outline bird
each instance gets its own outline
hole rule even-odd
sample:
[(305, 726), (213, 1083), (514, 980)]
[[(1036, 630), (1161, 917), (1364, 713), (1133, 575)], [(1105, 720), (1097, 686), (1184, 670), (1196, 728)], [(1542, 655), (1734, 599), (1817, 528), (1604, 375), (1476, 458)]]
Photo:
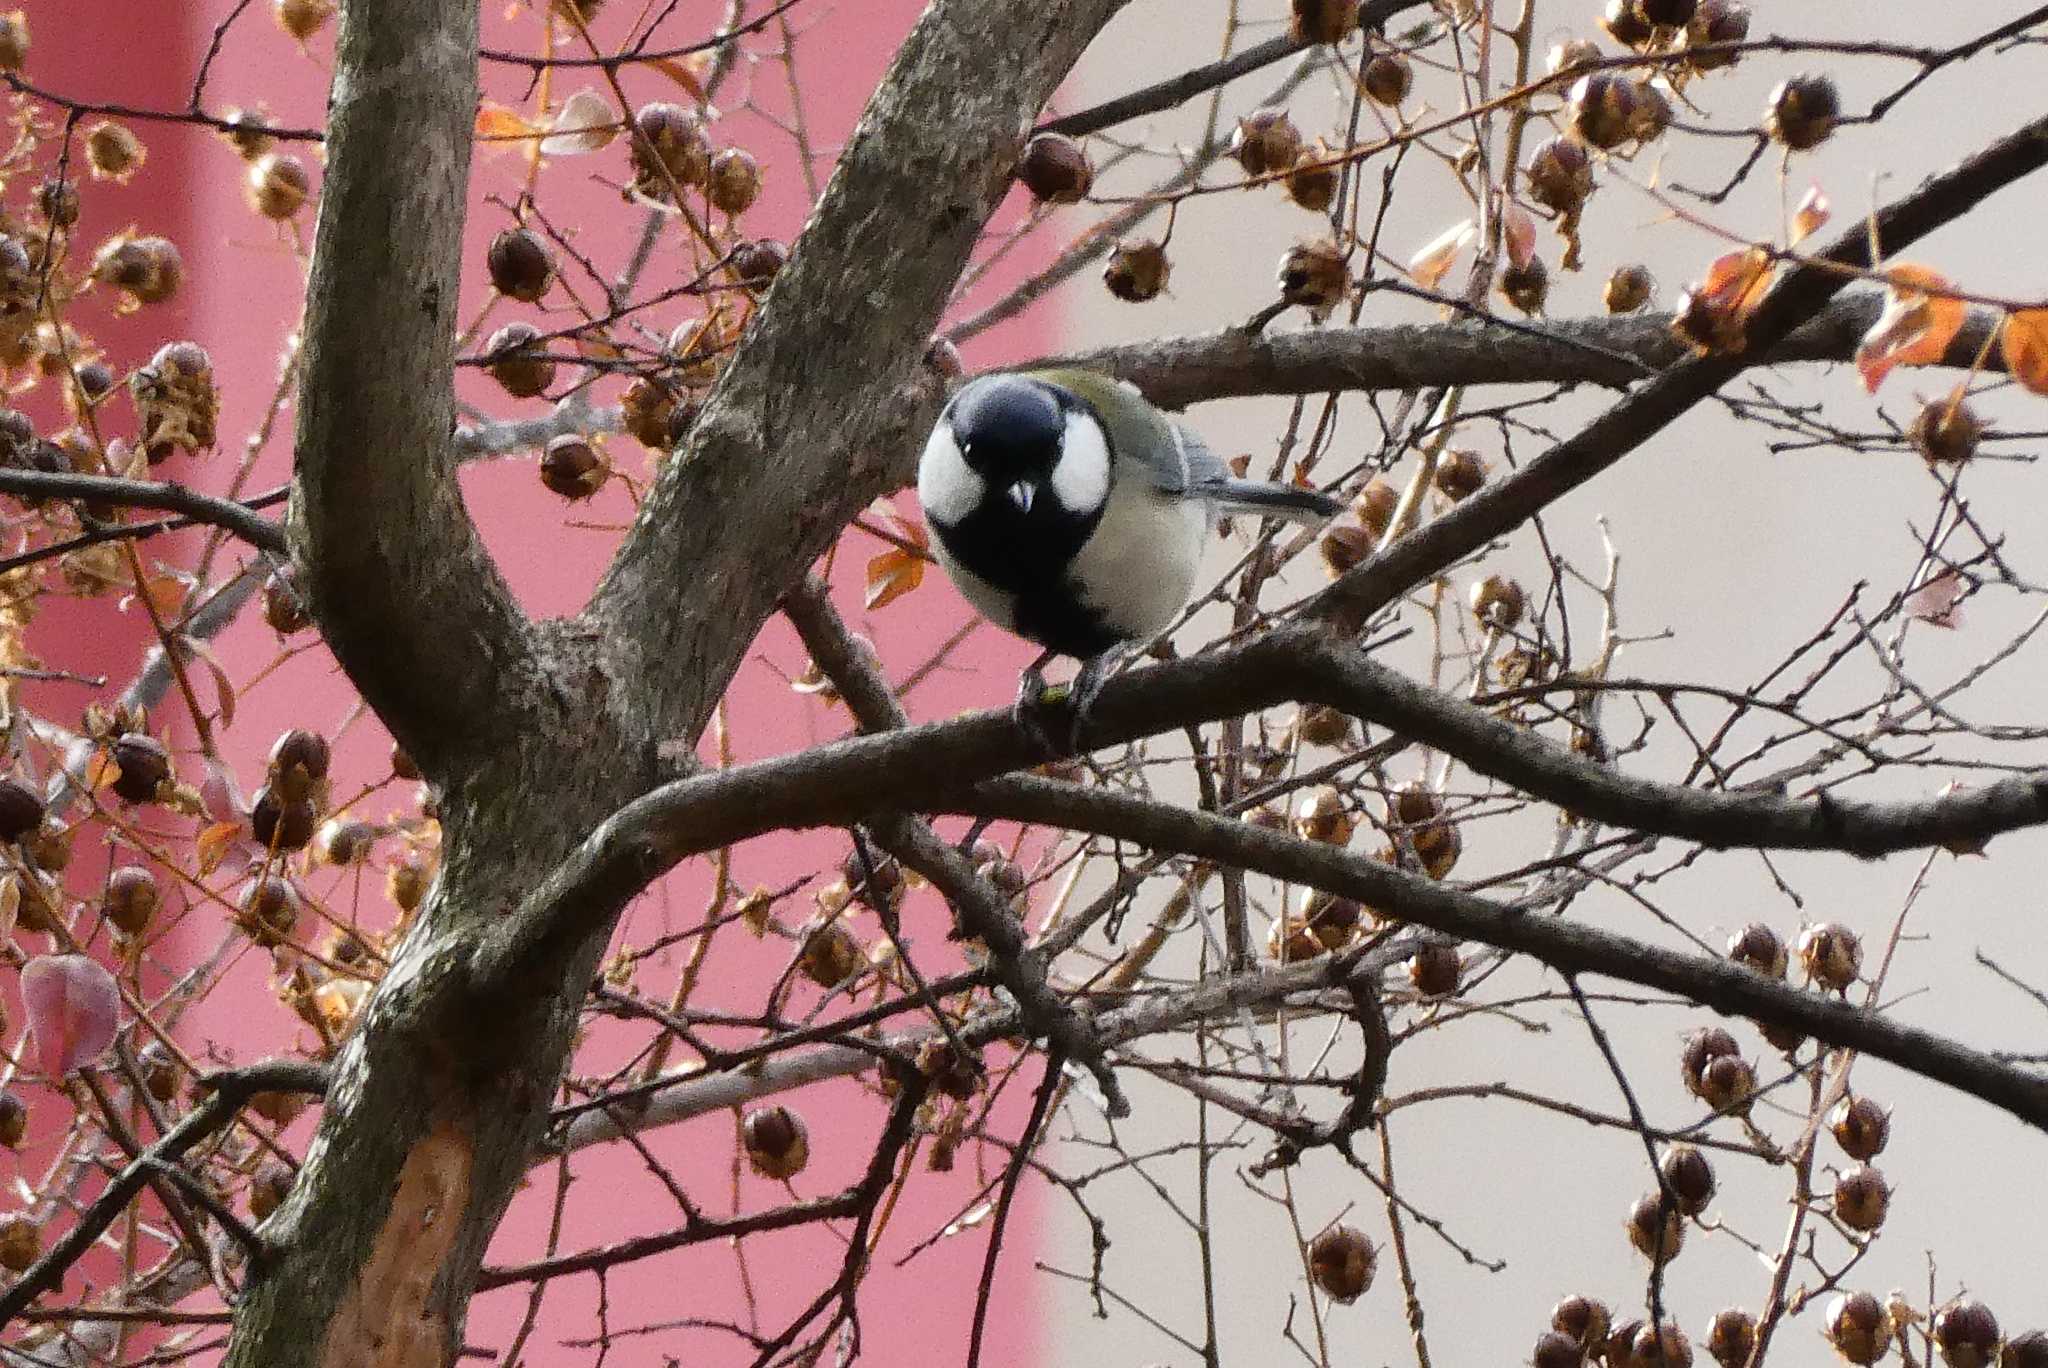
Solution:
[[(963, 596), (987, 620), (1043, 649), (1021, 677), (1016, 709), (1020, 721), (1050, 745), (1043, 709), (1062, 701), (1070, 710), (1068, 746), (1121, 648), (1150, 639), (1169, 627), (1192, 597), (1206, 539), (1218, 514), (1245, 513), (1319, 525), (1341, 511), (1341, 502), (1314, 489), (1237, 478), (1194, 432), (1162, 412), (1129, 383), (1079, 367), (995, 372), (970, 380), (952, 395), (933, 428), (919, 462), (917, 488), (936, 559)], [(1048, 693), (1042, 670), (1060, 655), (1081, 662), (1073, 683), (1065, 692)]]

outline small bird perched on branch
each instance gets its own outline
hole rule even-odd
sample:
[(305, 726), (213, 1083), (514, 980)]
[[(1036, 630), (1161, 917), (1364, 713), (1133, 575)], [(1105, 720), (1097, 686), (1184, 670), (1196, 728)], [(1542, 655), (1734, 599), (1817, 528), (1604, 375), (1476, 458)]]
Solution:
[[(1238, 478), (1196, 435), (1155, 408), (1134, 387), (1098, 373), (1076, 369), (1048, 369), (981, 376), (960, 389), (942, 412), (921, 457), (917, 489), (943, 568), (970, 603), (988, 620), (1045, 649), (1019, 680), (1018, 718), (1044, 739), (1042, 710), (1064, 697), (1076, 728), (1120, 648), (1167, 629), (1192, 596), (1207, 534), (1218, 514), (1247, 513), (1318, 525), (1340, 511), (1340, 502), (1311, 489)], [(1077, 658), (1082, 666), (1069, 691), (1049, 695), (1041, 671), (1058, 654)]]

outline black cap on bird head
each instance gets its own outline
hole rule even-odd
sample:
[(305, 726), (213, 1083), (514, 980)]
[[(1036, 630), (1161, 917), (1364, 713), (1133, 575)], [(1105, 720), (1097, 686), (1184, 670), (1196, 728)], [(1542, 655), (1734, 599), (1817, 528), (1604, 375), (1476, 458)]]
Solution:
[(953, 402), (950, 420), (955, 441), (967, 465), (1000, 486), (1021, 478), (1044, 478), (1058, 462), (1068, 420), (1057, 391), (1042, 382), (1016, 375), (997, 375), (977, 380), (962, 390)]

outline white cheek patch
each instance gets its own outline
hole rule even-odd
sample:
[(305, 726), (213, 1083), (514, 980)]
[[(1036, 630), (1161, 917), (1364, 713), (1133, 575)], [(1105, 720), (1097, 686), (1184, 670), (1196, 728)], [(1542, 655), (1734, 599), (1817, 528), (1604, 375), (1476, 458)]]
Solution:
[(954, 437), (950, 422), (943, 420), (933, 429), (920, 462), (918, 480), (918, 495), (928, 519), (950, 525), (959, 523), (969, 516), (981, 502), (986, 489), (985, 482), (966, 462)]
[(1086, 514), (1102, 507), (1108, 496), (1110, 485), (1110, 454), (1105, 436), (1098, 422), (1084, 412), (1075, 411), (1067, 414), (1061, 454), (1051, 473), (1051, 491), (1067, 511)]

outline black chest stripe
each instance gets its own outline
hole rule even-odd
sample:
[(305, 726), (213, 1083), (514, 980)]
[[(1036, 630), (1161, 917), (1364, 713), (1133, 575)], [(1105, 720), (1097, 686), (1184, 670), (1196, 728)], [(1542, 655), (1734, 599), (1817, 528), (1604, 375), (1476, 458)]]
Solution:
[(971, 515), (955, 524), (932, 524), (953, 559), (986, 582), (1014, 597), (1017, 630), (1023, 637), (1066, 655), (1083, 658), (1101, 653), (1123, 638), (1105, 627), (1098, 613), (1084, 606), (1069, 582), (1070, 563), (1100, 522), (1101, 509), (1080, 516), (1067, 511), (1048, 495), (1037, 500), (1026, 515), (1000, 496), (983, 502)]

